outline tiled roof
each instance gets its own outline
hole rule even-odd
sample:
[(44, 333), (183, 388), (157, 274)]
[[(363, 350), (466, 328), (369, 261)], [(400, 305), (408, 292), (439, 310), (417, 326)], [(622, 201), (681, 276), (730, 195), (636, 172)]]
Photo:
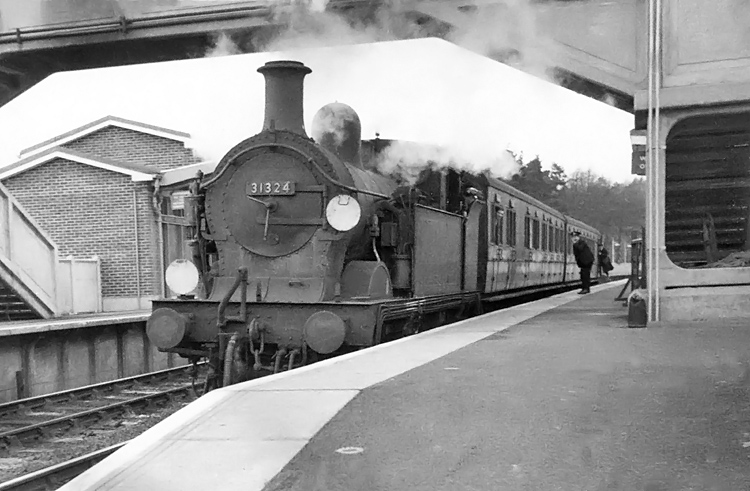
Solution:
[(130, 176), (133, 181), (150, 181), (160, 172), (144, 166), (91, 155), (75, 151), (60, 147), (54, 147), (39, 153), (37, 153), (22, 159), (0, 170), (0, 181), (44, 164), (56, 158), (64, 159)]
[(106, 127), (115, 126), (135, 131), (186, 143), (190, 141), (190, 134), (113, 116), (106, 116), (45, 141), (24, 149), (20, 151), (20, 157), (24, 158), (41, 153), (64, 144), (81, 138), (87, 135)]

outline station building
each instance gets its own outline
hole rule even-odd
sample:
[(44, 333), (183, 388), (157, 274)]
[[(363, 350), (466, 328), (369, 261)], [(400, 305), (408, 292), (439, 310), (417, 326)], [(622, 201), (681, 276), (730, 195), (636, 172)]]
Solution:
[[(111, 116), (107, 116), (23, 150), (19, 160), (2, 170), (0, 180), (22, 207), (55, 243), (60, 261), (69, 262), (67, 272), (77, 276), (67, 284), (61, 282), (59, 289), (73, 289), (78, 304), (60, 308), (65, 312), (138, 310), (150, 308), (150, 300), (165, 293), (163, 272), (166, 262), (185, 253), (184, 224), (180, 219), (182, 205), (180, 192), (165, 202), (159, 191), (162, 178), (175, 182), (170, 171), (188, 168), (186, 178), (198, 162), (190, 147), (191, 136), (187, 133)], [(71, 293), (59, 291), (57, 297), (64, 303), (63, 296)]]

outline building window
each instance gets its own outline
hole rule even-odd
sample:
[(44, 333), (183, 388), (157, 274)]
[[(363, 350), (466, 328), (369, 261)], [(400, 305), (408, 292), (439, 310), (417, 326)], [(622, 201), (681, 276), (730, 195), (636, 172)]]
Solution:
[(170, 196), (165, 196), (162, 201), (162, 215), (185, 216), (185, 200), (191, 193), (187, 191), (173, 191)]

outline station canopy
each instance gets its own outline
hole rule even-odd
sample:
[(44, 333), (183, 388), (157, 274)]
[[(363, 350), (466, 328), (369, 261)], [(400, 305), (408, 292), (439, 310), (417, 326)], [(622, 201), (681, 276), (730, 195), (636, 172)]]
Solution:
[[(421, 39), (235, 55), (55, 73), (0, 109), (0, 166), (8, 165), (17, 159), (19, 151), (105, 116), (109, 115), (190, 133), (194, 150), (205, 160), (218, 160), (236, 143), (260, 131), (264, 117), (264, 77), (256, 70), (270, 60), (299, 60), (313, 70), (305, 79), (304, 114), (308, 135), (315, 112), (327, 103), (342, 102), (354, 108), (362, 122), (362, 139), (384, 138), (439, 145), (449, 150), (451, 159), (476, 161), (480, 165), (509, 149), (524, 154), (525, 161), (537, 155), (547, 164), (558, 163), (570, 172), (578, 168), (616, 168), (626, 179), (630, 169), (630, 131), (633, 127), (633, 115), (439, 39)], [(611, 178), (613, 173), (599, 172)]]

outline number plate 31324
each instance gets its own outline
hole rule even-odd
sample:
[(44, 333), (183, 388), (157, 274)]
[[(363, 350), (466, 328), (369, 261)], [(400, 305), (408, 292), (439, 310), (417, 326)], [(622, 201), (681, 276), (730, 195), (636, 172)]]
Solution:
[(295, 183), (291, 181), (258, 181), (256, 182), (248, 182), (246, 186), (246, 192), (248, 196), (267, 195), (295, 195)]

